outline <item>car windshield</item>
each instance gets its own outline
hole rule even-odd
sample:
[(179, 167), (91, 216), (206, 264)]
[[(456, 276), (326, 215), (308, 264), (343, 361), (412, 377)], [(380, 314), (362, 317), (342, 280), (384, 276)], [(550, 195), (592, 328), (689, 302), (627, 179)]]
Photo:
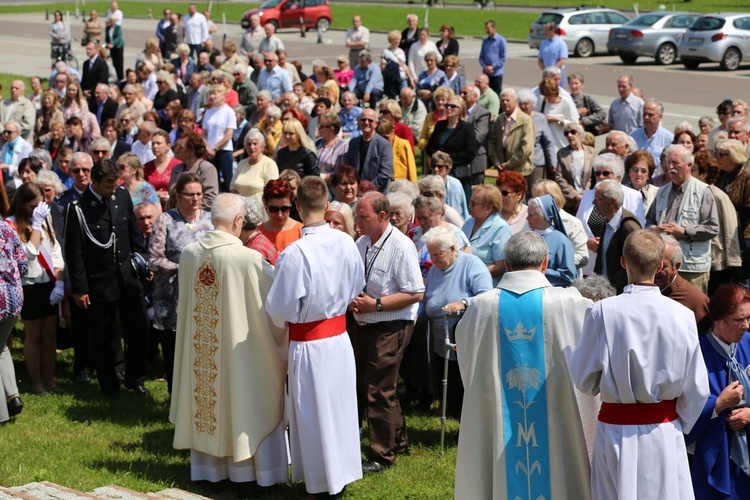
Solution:
[(703, 17), (696, 20), (693, 24), (690, 29), (694, 31), (711, 31), (721, 29), (725, 24), (725, 20), (721, 18), (713, 17)]
[(538, 24), (545, 24), (549, 22), (553, 22), (559, 24), (563, 17), (560, 13), (542, 13), (538, 19), (533, 23)]
[(279, 5), (282, 1), (283, 0), (269, 0), (262, 4), (260, 8), (263, 9), (268, 9), (273, 8)]
[(631, 26), (652, 26), (664, 17), (660, 15), (648, 14), (644, 14), (624, 24)]

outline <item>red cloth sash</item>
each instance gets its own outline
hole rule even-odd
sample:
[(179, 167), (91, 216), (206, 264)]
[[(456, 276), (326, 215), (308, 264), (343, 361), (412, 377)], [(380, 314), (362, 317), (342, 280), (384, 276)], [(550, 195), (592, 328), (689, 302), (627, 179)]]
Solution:
[(672, 399), (655, 403), (633, 403), (629, 404), (619, 403), (609, 403), (603, 402), (598, 416), (598, 420), (605, 423), (619, 425), (640, 425), (659, 424), (669, 422), (678, 418), (676, 411), (676, 400)]
[(346, 318), (344, 314), (337, 317), (306, 323), (291, 323), (289, 326), (290, 340), (303, 342), (333, 337), (346, 332)]

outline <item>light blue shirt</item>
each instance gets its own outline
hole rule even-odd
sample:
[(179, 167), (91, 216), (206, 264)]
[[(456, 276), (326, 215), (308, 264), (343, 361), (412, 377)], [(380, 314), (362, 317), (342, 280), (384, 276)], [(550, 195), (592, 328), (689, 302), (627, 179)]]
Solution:
[[(433, 338), (433, 344), (435, 352), (443, 356), (445, 352), (444, 345), (445, 318), (441, 309), (447, 304), (465, 299), (470, 303), (475, 296), (490, 290), (493, 288), (492, 278), (487, 267), (479, 258), (474, 255), (459, 251), (456, 261), (443, 272), (434, 265), (428, 273), (423, 300), (420, 304), (420, 316), (426, 315), (429, 319)], [(451, 359), (455, 359), (455, 350), (449, 354)]]
[(624, 100), (619, 97), (613, 101), (610, 107), (608, 117), (608, 123), (611, 129), (622, 131), (628, 134), (639, 127), (643, 127), (642, 118), (642, 113), (644, 101), (632, 93)]
[[(487, 266), (505, 259), (504, 251), (504, 247), (512, 234), (510, 227), (498, 214), (491, 214), (483, 223), (472, 236), (472, 232), (476, 223), (475, 219), (471, 217), (465, 222), (462, 229), (468, 238), (472, 249), (472, 253), (478, 257)], [(495, 286), (500, 282), (501, 275), (493, 276), (493, 286)]]
[(458, 179), (450, 175), (447, 176), (446, 197), (445, 203), (455, 209), (465, 221), (469, 216), (465, 192), (461, 183)]
[(358, 90), (363, 94), (370, 94), (374, 90), (378, 90), (382, 91), (384, 87), (384, 83), (381, 71), (378, 65), (371, 62), (365, 69), (360, 64), (355, 67), (352, 80), (349, 82), (348, 87), (350, 91)]
[[(542, 41), (539, 48), (538, 59), (541, 60), (544, 68), (557, 65), (558, 61), (568, 58), (568, 49), (566, 44), (560, 36), (555, 36), (550, 39), (548, 38)], [(562, 88), (566, 85), (565, 72), (565, 66), (560, 68), (562, 72), (562, 79), (560, 84)]]
[(504, 67), (507, 56), (507, 44), (505, 38), (496, 33), (493, 37), (488, 37), (483, 39), (479, 57), (479, 63), (482, 68), (489, 65), (493, 66), (493, 71), (492, 76), (500, 76), (504, 74)]
[(270, 73), (266, 68), (262, 70), (258, 78), (258, 90), (268, 90), (271, 94), (274, 100), (278, 99), (282, 93), (293, 91), (293, 87), (291, 77), (287, 71), (277, 65), (273, 69)]
[(363, 111), (361, 107), (357, 106), (353, 106), (351, 112), (347, 112), (346, 108), (342, 108), (339, 113), (339, 116), (341, 120), (341, 131), (349, 134), (351, 138), (359, 137), (362, 133), (359, 129), (359, 119)]
[(656, 168), (654, 175), (659, 175), (663, 173), (660, 164), (660, 157), (662, 152), (667, 146), (671, 144), (674, 139), (674, 135), (660, 124), (653, 136), (649, 138), (646, 133), (645, 127), (641, 127), (632, 131), (630, 135), (636, 142), (639, 150), (643, 150), (648, 152), (652, 155)]

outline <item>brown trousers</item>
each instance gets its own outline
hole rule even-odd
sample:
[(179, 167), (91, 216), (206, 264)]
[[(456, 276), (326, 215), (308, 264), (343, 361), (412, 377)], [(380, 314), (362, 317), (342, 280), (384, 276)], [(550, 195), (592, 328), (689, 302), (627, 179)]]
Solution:
[(394, 321), (390, 322), (362, 325), (358, 325), (355, 337), (355, 353), (360, 384), (358, 392), (366, 397), (366, 414), (369, 426), (370, 448), (371, 459), (387, 465), (394, 464), (396, 451), (408, 449), (408, 442), (405, 419), (397, 394), (397, 385), (399, 368), (406, 346), (410, 343), (413, 327), (412, 321)]

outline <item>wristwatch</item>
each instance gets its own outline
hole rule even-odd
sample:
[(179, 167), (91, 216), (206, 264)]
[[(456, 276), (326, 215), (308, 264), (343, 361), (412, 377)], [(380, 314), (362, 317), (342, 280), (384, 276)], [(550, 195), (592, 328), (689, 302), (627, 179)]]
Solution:
[(468, 307), (468, 301), (464, 298), (459, 301), (464, 305), (464, 312)]
[(378, 312), (382, 312), (383, 310), (383, 306), (380, 298), (376, 299), (376, 311)]

